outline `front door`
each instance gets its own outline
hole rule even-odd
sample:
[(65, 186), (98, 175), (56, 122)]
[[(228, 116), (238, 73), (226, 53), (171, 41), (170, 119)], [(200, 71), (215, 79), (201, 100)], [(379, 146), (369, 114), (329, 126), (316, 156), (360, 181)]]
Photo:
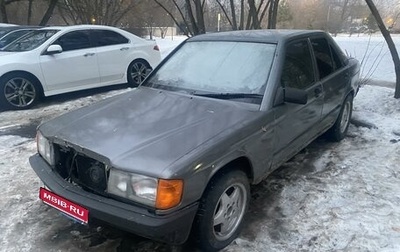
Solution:
[(42, 70), (48, 90), (56, 93), (62, 90), (65, 92), (79, 90), (94, 84), (100, 84), (100, 79), (97, 58), (95, 49), (91, 44), (89, 32), (85, 30), (78, 31), (73, 31), (63, 35), (52, 44), (59, 44), (63, 49), (62, 53), (51, 55), (40, 55), (40, 62)]
[(309, 39), (301, 39), (303, 40), (293, 41), (286, 46), (286, 51), (281, 78), (281, 84), (283, 88), (294, 88), (307, 91), (308, 95), (308, 103), (303, 105), (285, 102), (285, 103), (278, 105), (274, 108), (275, 118), (275, 137), (274, 166), (279, 165), (285, 161), (303, 148), (306, 142), (310, 141), (318, 133), (315, 127), (321, 118), (323, 106), (323, 91), (321, 83), (316, 81), (313, 60), (311, 55)]

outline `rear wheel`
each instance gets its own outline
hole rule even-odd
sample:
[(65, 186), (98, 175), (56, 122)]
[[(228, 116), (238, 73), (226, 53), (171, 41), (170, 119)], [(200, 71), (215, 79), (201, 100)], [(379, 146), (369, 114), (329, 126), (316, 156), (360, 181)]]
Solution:
[(136, 87), (140, 85), (152, 70), (150, 66), (146, 61), (142, 60), (135, 60), (129, 65), (128, 70), (128, 84), (133, 87)]
[(0, 86), (1, 90), (0, 99), (0, 104), (6, 108), (13, 109), (26, 109), (31, 107), (37, 103), (40, 98), (42, 94), (40, 86), (36, 79), (27, 74), (21, 73), (11, 73), (6, 75), (0, 79)]
[(200, 203), (199, 210), (197, 214), (194, 229), (194, 236), (199, 247), (206, 251), (217, 251), (229, 245), (239, 234), (243, 224), (243, 219), (248, 207), (250, 196), (250, 189), (248, 179), (245, 173), (239, 170), (235, 170), (221, 175), (211, 181)]
[(337, 119), (335, 123), (332, 127), (328, 132), (329, 137), (334, 141), (339, 141), (343, 139), (346, 136), (350, 122), (351, 117), (352, 113), (353, 103), (353, 95), (349, 94), (342, 105), (341, 110)]

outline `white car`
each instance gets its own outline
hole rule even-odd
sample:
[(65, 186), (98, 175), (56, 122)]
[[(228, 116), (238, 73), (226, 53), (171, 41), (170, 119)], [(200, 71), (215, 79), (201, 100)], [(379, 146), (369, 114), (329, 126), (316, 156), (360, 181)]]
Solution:
[(33, 31), (8, 45), (0, 53), (0, 106), (13, 109), (25, 109), (31, 107), (43, 96), (49, 96), (63, 93), (128, 82), (132, 87), (140, 84), (151, 70), (160, 62), (161, 58), (158, 46), (155, 42), (142, 39), (130, 33), (120, 29), (106, 26), (86, 25), (63, 27), (48, 27)]

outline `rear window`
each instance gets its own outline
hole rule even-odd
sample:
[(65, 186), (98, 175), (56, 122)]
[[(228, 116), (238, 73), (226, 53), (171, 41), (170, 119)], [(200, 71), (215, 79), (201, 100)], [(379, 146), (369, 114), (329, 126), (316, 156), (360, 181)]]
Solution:
[(125, 44), (129, 42), (129, 39), (128, 39), (122, 35), (116, 32), (108, 30), (93, 30), (91, 31), (94, 35), (95, 46), (105, 46), (121, 44)]

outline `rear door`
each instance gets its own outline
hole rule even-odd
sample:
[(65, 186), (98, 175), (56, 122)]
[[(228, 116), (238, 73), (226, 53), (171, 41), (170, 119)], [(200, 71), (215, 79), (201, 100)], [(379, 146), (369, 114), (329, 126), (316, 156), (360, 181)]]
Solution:
[(64, 92), (77, 90), (98, 85), (100, 81), (96, 52), (90, 40), (89, 30), (80, 30), (66, 33), (56, 40), (53, 44), (57, 44), (61, 46), (63, 50), (61, 53), (52, 55), (41, 55), (40, 60), (41, 67), (45, 78), (48, 89), (57, 92), (57, 90), (62, 90)]
[(346, 88), (350, 79), (349, 71), (345, 69), (344, 64), (335, 46), (328, 40), (324, 37), (311, 38), (312, 46), (320, 80), (325, 93), (324, 98), (324, 107), (322, 111), (322, 121), (324, 125), (328, 126), (335, 121), (339, 113), (341, 104), (344, 99)]
[(121, 81), (127, 72), (127, 69), (130, 62), (127, 62), (127, 54), (130, 53), (131, 45), (129, 39), (122, 35), (114, 31), (101, 29), (92, 29), (91, 32), (94, 43), (95, 43), (99, 67), (100, 77), (102, 83), (117, 82), (122, 83)]
[(310, 41), (307, 38), (290, 42), (286, 45), (286, 51), (284, 59), (284, 63), (281, 75), (281, 84), (283, 88), (294, 88), (307, 91), (308, 95), (308, 100), (307, 104), (295, 104), (286, 102), (282, 104), (278, 105), (274, 108), (275, 114), (276, 129), (275, 140), (274, 165), (278, 165), (286, 160), (303, 148), (305, 144), (315, 137), (318, 132), (316, 126), (321, 118), (321, 114), (323, 109), (323, 99), (324, 95), (321, 83), (316, 80), (314, 62), (312, 57)]

